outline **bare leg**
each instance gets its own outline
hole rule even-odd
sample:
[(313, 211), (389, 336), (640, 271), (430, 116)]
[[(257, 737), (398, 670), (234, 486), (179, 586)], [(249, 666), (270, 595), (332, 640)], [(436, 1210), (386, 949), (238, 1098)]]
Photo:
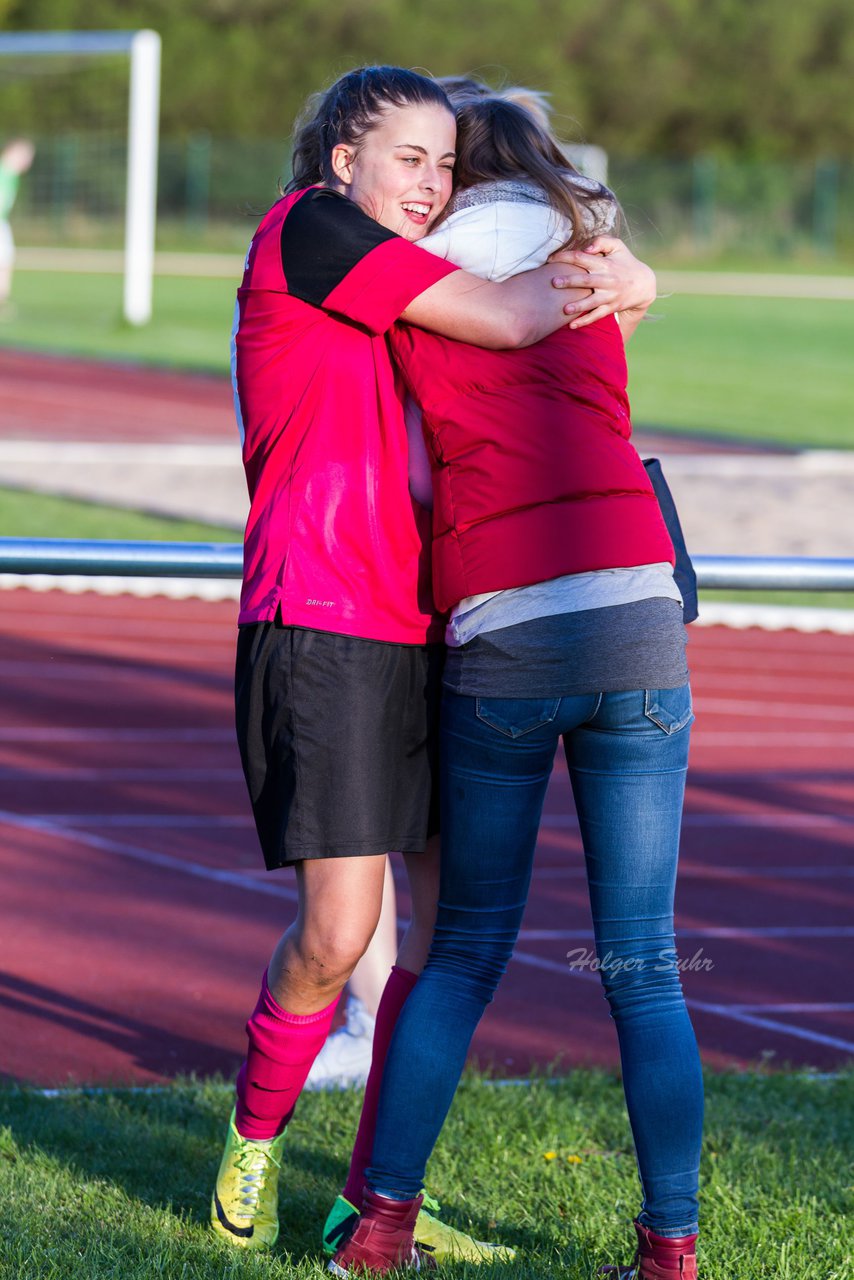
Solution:
[(386, 861), (385, 855), (311, 860), (296, 865), (299, 903), (297, 918), (277, 944), (268, 968), (268, 986), (277, 1003), (294, 1015), (310, 1015), (324, 1008), (338, 995), (370, 943), (380, 918)]
[(382, 904), (379, 922), (370, 944), (353, 971), (349, 984), (350, 994), (362, 1002), (370, 1017), (375, 1018), (381, 997), (398, 950), (397, 910), (396, 895), (390, 860), (386, 857)]
[(10, 300), (12, 280), (12, 268), (11, 264), (0, 263), (0, 308), (4, 307)]
[(425, 852), (407, 859), (413, 901), (412, 918), (394, 968), (397, 949), (396, 899), (390, 865), (387, 858), (383, 894), (383, 908), (378, 928), (364, 956), (357, 966), (349, 985), (350, 993), (346, 1008), (345, 1023), (329, 1037), (315, 1060), (307, 1080), (308, 1088), (348, 1087), (367, 1084), (365, 1133), (370, 1135), (372, 1100), (378, 1088), (386, 1047), (400, 1007), (425, 961), (433, 929), (438, 881), (438, 841), (433, 841)]
[(390, 862), (386, 859), (381, 915), (375, 933), (366, 951), (355, 967), (349, 983), (350, 992), (361, 1001), (370, 1015), (375, 1017), (390, 969), (395, 963), (411, 972), (419, 973), (425, 962), (434, 927), (438, 889), (438, 868), (439, 846), (438, 838), (432, 838), (424, 853), (405, 855), (412, 897), (412, 917), (398, 948), (397, 907), (395, 887)]

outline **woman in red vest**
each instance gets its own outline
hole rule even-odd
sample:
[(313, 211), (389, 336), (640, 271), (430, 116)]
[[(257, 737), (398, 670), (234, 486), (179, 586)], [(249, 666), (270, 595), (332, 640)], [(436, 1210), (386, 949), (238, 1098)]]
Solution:
[[(497, 348), (533, 342), (566, 323), (567, 295), (553, 288), (556, 268), (545, 266), (503, 284), (484, 282), (413, 245), (431, 228), (451, 193), (456, 128), (451, 106), (437, 82), (397, 67), (369, 67), (350, 72), (312, 103), (295, 139), (293, 181), (263, 219), (251, 243), (236, 306), (233, 352), (234, 389), (249, 495), (235, 683), (238, 742), (266, 867), (295, 866), (299, 903), (297, 917), (275, 948), (246, 1028), (249, 1042), (211, 1206), (211, 1227), (230, 1245), (268, 1249), (278, 1237), (277, 1180), (286, 1152), (286, 1127), (314, 1059), (326, 1038), (341, 989), (370, 941), (379, 916), (387, 851), (403, 851), (412, 889), (413, 917), (377, 1013), (374, 1084), (369, 1087), (360, 1150), (372, 1143), (372, 1102), (391, 1030), (426, 955), (434, 919), (437, 882), (436, 815), (431, 803), (441, 627), (432, 607), (429, 571), (429, 513), (410, 499), (401, 394), (385, 335), (398, 318)], [(418, 1235), (440, 1256), (495, 1256), (424, 1213)], [(603, 292), (613, 303), (647, 297), (644, 273), (633, 260), (604, 273)], [(595, 306), (602, 294), (574, 291), (581, 308)], [(343, 1200), (328, 1230), (353, 1209)]]
[[(696, 1274), (697, 1188), (703, 1107), (700, 1061), (680, 982), (674, 939), (673, 900), (692, 711), (681, 600), (673, 578), (672, 547), (647, 475), (631, 443), (623, 346), (625, 317), (594, 318), (597, 322), (561, 330), (524, 351), (490, 352), (404, 325), (394, 331), (393, 347), (422, 416), (433, 471), (434, 589), (439, 608), (450, 608), (440, 738), (442, 865), (437, 926), (427, 963), (398, 1021), (387, 1059), (362, 1219), (333, 1264), (339, 1276), (361, 1267), (381, 1271), (418, 1259), (411, 1232), (427, 1161), (449, 1108), (474, 1030), (506, 967), (522, 920), (542, 807), (557, 745), (563, 741), (585, 852), (598, 969), (618, 1032), (624, 1087), (642, 1187), (634, 1265), (606, 1272), (646, 1280), (688, 1280)], [(458, 112), (458, 185), (446, 219), (421, 245), (495, 281), (534, 267), (563, 243), (580, 244), (611, 230), (618, 209), (610, 191), (575, 174), (547, 131), (520, 106), (489, 97), (468, 101)], [(413, 1082), (426, 1080), (431, 1087), (412, 1109)], [(576, 966), (589, 969), (594, 956), (574, 954)]]

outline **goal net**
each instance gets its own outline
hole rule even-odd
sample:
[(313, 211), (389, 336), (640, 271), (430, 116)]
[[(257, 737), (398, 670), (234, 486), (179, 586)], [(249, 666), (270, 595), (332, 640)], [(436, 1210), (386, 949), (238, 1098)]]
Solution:
[(156, 199), (160, 61), (160, 37), (153, 31), (109, 32), (21, 32), (0, 34), (0, 117), (3, 143), (15, 136), (31, 137), (37, 146), (34, 167), (22, 184), (14, 215), (17, 239), (21, 246), (112, 248), (123, 255), (125, 318), (132, 324), (145, 324), (151, 315)]

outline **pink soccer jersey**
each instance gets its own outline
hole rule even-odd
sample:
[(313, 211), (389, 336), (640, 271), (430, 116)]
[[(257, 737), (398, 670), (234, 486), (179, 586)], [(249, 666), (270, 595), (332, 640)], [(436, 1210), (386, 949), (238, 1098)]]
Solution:
[(264, 217), (250, 246), (243, 281), (238, 291), (232, 354), (234, 391), (251, 506), (245, 534), (241, 624), (273, 620), (280, 610), (282, 623), (389, 642), (416, 644), (441, 639), (442, 628), (433, 611), (429, 567), (430, 516), (409, 496), (407, 442), (400, 392), (384, 334), (415, 297), (456, 268), (380, 226), (345, 197), (325, 189), (313, 188), (282, 198)]

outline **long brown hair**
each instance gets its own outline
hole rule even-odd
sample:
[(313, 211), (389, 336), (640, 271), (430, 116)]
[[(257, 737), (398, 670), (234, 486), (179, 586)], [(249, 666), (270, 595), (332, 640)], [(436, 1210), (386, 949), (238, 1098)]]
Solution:
[(553, 209), (568, 219), (573, 230), (568, 246), (581, 246), (601, 232), (610, 229), (612, 218), (603, 223), (602, 202), (606, 202), (610, 210), (619, 217), (619, 204), (608, 188), (585, 179), (583, 184), (572, 179), (582, 177), (568, 159), (551, 133), (521, 104), (495, 96), (466, 98), (457, 107), (457, 160), (455, 168), (455, 189), (460, 190), (482, 183), (506, 180), (527, 180), (541, 187)]

